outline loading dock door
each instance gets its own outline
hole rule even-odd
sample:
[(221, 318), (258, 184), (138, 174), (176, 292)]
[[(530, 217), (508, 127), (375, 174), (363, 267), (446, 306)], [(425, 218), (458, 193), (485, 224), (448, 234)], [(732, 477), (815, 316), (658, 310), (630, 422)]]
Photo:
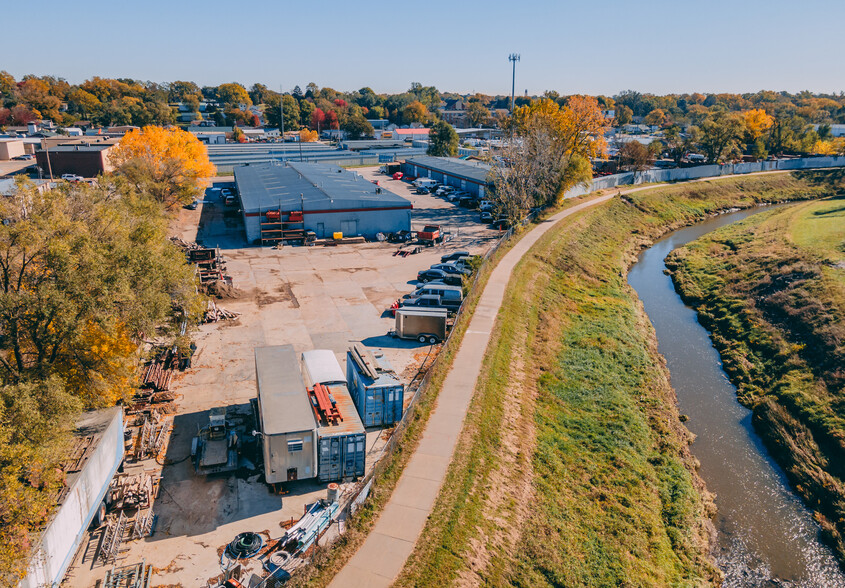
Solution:
[(341, 222), (341, 230), (344, 236), (353, 236), (358, 235), (357, 220), (345, 220)]

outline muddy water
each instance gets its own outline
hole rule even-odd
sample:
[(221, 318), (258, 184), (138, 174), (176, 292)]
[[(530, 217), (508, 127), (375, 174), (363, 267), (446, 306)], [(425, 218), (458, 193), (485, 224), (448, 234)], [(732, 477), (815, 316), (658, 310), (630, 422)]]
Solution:
[(637, 292), (656, 331), (660, 351), (666, 359), (681, 411), (690, 418), (686, 425), (697, 436), (691, 450), (701, 463), (701, 473), (710, 491), (716, 493), (718, 541), (717, 560), (726, 577), (726, 586), (767, 586), (844, 587), (845, 578), (832, 553), (818, 538), (819, 529), (809, 512), (789, 487), (783, 473), (771, 459), (751, 425), (751, 412), (737, 402), (735, 389), (722, 370), (719, 355), (712, 346), (708, 333), (697, 321), (696, 313), (682, 302), (665, 271), (664, 259), (673, 250), (709, 232), (763, 210), (758, 208), (723, 215), (671, 233), (641, 254), (628, 276), (629, 283)]

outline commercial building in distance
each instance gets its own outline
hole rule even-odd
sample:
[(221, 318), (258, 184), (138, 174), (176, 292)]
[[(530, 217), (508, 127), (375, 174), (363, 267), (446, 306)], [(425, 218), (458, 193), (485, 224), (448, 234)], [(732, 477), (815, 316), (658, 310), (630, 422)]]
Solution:
[(234, 171), (240, 199), (247, 241), (251, 243), (269, 244), (289, 240), (304, 240), (305, 232), (311, 231), (319, 238), (328, 238), (339, 232), (346, 236), (362, 236), (373, 239), (378, 232), (387, 233), (410, 229), (412, 203), (408, 200), (383, 189), (355, 173), (334, 165), (310, 163), (290, 162), (284, 165), (277, 163), (256, 164), (236, 167)]
[(492, 181), (490, 175), (492, 166), (481, 162), (442, 157), (418, 156), (406, 160), (402, 165), (402, 172), (407, 176), (418, 178), (430, 178), (447, 185), (456, 187), (480, 198), (484, 198), (486, 194), (492, 187)]
[(57, 178), (64, 174), (73, 174), (88, 178), (95, 177), (114, 168), (109, 161), (109, 152), (114, 148), (114, 144), (94, 144), (78, 143), (79, 144), (53, 146), (35, 152), (37, 164), (44, 176)]

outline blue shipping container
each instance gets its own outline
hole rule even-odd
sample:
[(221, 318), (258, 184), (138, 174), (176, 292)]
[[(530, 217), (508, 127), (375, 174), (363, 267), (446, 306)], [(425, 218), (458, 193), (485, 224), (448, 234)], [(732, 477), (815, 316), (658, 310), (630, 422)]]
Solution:
[(375, 356), (360, 344), (356, 344), (347, 351), (347, 385), (360, 417), (365, 427), (370, 427), (391, 425), (403, 419), (404, 385), (394, 373), (388, 361), (382, 356)]

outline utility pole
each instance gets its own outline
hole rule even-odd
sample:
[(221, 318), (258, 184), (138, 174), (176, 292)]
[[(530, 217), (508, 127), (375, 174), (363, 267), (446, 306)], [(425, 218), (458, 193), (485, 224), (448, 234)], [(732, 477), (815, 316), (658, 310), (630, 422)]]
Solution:
[(281, 140), (283, 144), (283, 152), (284, 150), (284, 120), (283, 99), (283, 95), (282, 86), (280, 83), (280, 134)]
[(512, 115), (514, 109), (515, 79), (515, 70), (516, 62), (520, 60), (520, 54), (513, 53), (508, 56), (509, 61), (513, 63), (512, 84), (511, 106), (510, 109)]

